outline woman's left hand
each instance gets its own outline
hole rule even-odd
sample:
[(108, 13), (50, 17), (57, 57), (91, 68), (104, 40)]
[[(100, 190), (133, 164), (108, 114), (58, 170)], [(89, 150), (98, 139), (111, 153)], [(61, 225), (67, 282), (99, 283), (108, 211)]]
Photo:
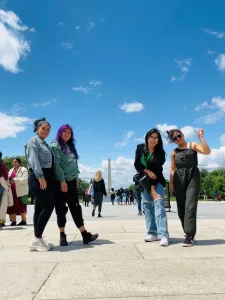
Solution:
[(199, 129), (197, 133), (198, 135), (199, 140), (200, 139), (204, 138), (204, 130), (203, 129)]

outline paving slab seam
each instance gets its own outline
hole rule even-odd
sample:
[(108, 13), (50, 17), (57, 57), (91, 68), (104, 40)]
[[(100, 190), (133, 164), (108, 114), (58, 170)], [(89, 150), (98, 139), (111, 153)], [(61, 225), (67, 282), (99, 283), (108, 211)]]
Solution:
[(136, 249), (143, 259), (144, 261), (145, 259), (145, 258), (140, 251), (134, 242), (133, 243), (133, 244)]
[[(82, 299), (94, 300), (109, 299), (130, 299), (135, 298), (133, 299), (146, 298), (152, 298), (167, 299), (167, 297), (171, 297), (184, 296), (212, 296), (221, 295), (225, 295), (225, 293), (217, 293), (195, 294), (191, 293), (193, 294), (176, 294), (158, 295), (153, 295), (139, 296), (117, 297), (114, 296), (110, 297), (83, 297)], [(57, 298), (51, 298), (53, 299), (48, 298), (48, 300), (79, 300), (82, 298), (65, 298), (61, 299)], [(37, 300), (46, 300), (46, 298), (40, 298)], [(31, 299), (34, 300), (36, 299)]]
[(54, 271), (58, 265), (58, 262), (57, 262), (47, 277), (44, 281), (40, 288), (38, 290), (32, 298), (32, 300), (35, 300), (36, 297), (40, 291), (47, 281)]

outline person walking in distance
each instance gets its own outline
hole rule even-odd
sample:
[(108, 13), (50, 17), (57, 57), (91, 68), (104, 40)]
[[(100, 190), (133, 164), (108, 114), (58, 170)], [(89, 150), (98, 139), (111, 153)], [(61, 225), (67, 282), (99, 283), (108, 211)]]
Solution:
[(54, 193), (55, 187), (54, 160), (53, 154), (49, 146), (45, 141), (45, 140), (49, 135), (51, 127), (49, 122), (44, 118), (34, 121), (34, 132), (37, 132), (37, 135), (33, 137), (29, 140), (25, 146), (25, 153), (29, 171), (28, 183), (30, 191), (34, 195), (35, 199), (34, 216), (33, 220), (34, 222), (34, 237), (28, 245), (31, 251), (40, 251), (38, 252), (48, 251), (53, 248), (53, 244), (49, 243), (43, 239), (42, 235), (45, 228), (53, 211), (55, 203), (55, 197)]
[(115, 197), (116, 197), (115, 193), (114, 188), (111, 188), (110, 194), (112, 205), (114, 205)]
[[(80, 173), (78, 167), (78, 154), (75, 145), (73, 129), (69, 124), (66, 124), (61, 126), (58, 130), (56, 138), (51, 144), (51, 148), (55, 156), (55, 173), (57, 181), (57, 190), (56, 203), (55, 208), (57, 216), (57, 221), (60, 233), (60, 246), (67, 246), (68, 244), (65, 232), (66, 219), (66, 215), (67, 209), (65, 209), (66, 205), (67, 204), (72, 216), (74, 222), (76, 226), (79, 230), (82, 236), (83, 240), (83, 244), (87, 244), (94, 241), (98, 238), (98, 234), (92, 234), (85, 229), (82, 213), (82, 209), (78, 197), (78, 174)], [(89, 199), (88, 193), (86, 198)]]
[[(27, 204), (29, 203), (24, 203), (24, 200), (28, 201), (28, 170), (24, 167), (23, 167), (21, 163), (21, 159), (17, 156), (13, 161), (13, 167), (9, 172), (9, 180), (11, 187), (13, 198), (14, 205), (13, 206), (8, 208), (7, 213), (9, 214), (11, 222), (10, 226), (24, 226), (27, 225), (26, 220), (27, 208)], [(21, 216), (21, 222), (17, 225), (16, 218), (17, 214)]]
[[(145, 217), (147, 233), (147, 237), (145, 239), (146, 242), (150, 242), (159, 241), (161, 246), (168, 246), (169, 242), (168, 240), (169, 236), (168, 232), (167, 217), (163, 199), (164, 189), (166, 185), (166, 181), (162, 173), (163, 169), (163, 165), (165, 162), (165, 152), (163, 148), (163, 143), (161, 135), (159, 131), (155, 127), (146, 133), (145, 138), (145, 143), (137, 146), (134, 165), (137, 172), (141, 175), (148, 174), (150, 183), (154, 179), (154, 194), (150, 187), (144, 187), (142, 194), (143, 203), (145, 212)], [(155, 172), (152, 171), (154, 168)]]
[(138, 209), (138, 215), (141, 216), (142, 216), (142, 197), (141, 195), (142, 191), (142, 187), (139, 181), (140, 177), (140, 175), (138, 172), (134, 175), (133, 180), (134, 184), (135, 182), (135, 193)]
[(174, 129), (167, 132), (170, 140), (178, 147), (171, 152), (170, 188), (171, 194), (175, 194), (179, 217), (186, 237), (183, 243), (183, 247), (189, 247), (194, 245), (194, 238), (196, 234), (197, 207), (200, 191), (200, 173), (198, 167), (198, 163), (197, 152), (206, 155), (212, 153), (204, 138), (204, 133), (203, 129), (198, 130), (198, 137), (200, 141), (200, 144), (196, 142), (186, 142), (183, 133), (178, 129)]
[(98, 206), (98, 217), (102, 217), (101, 212), (102, 210), (103, 194), (106, 198), (106, 191), (104, 179), (102, 178), (102, 174), (100, 170), (98, 170), (95, 175), (94, 179), (93, 180), (92, 191), (93, 191), (92, 193), (94, 197), (94, 202), (93, 206), (92, 215), (94, 218), (96, 209)]

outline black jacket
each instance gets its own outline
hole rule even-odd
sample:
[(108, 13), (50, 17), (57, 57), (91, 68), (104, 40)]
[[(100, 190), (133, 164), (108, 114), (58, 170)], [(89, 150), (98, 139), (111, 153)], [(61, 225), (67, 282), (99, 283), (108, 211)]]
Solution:
[[(153, 172), (157, 177), (157, 182), (161, 183), (164, 187), (166, 185), (166, 181), (163, 175), (163, 167), (162, 167), (165, 162), (165, 152), (157, 153), (157, 154), (153, 152), (153, 153), (152, 157), (148, 160), (147, 165), (147, 169)], [(147, 145), (145, 144), (138, 144), (137, 147), (136, 152), (134, 165), (136, 170), (138, 171), (140, 175), (144, 175), (144, 169), (146, 168), (141, 162), (141, 157), (143, 156), (147, 157), (148, 153)]]
[(94, 180), (93, 181), (94, 194), (97, 192), (99, 192), (106, 196), (107, 195), (105, 185), (105, 183), (103, 179), (101, 179), (101, 180), (97, 182)]

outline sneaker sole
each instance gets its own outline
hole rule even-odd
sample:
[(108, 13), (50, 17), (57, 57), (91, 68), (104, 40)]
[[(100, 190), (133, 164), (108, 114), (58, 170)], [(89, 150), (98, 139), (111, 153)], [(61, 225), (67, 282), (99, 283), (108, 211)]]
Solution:
[(194, 244), (182, 244), (183, 247), (190, 247), (194, 246)]
[(160, 246), (165, 247), (169, 246), (169, 244), (160, 244)]
[(145, 242), (156, 242), (161, 240), (158, 239), (154, 240), (150, 240), (144, 239)]

